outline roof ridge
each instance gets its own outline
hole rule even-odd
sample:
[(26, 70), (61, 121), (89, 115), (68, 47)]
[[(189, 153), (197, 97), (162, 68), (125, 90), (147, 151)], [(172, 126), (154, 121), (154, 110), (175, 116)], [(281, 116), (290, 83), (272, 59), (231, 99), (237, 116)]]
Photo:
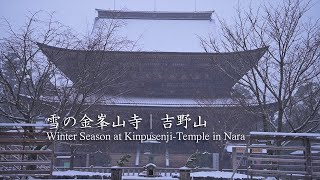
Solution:
[(155, 20), (207, 20), (211, 21), (212, 19), (212, 13), (215, 11), (192, 11), (188, 12), (170, 11), (137, 11), (117, 10), (105, 10), (95, 9), (98, 13), (98, 17), (96, 18), (118, 19), (134, 19)]
[(98, 11), (102, 11), (117, 12), (130, 12), (145, 13), (195, 13), (193, 14), (202, 13), (212, 13), (216, 12), (214, 10), (210, 11), (151, 11), (153, 10), (147, 11), (143, 11), (127, 10), (115, 10), (99, 9), (97, 8), (94, 10)]

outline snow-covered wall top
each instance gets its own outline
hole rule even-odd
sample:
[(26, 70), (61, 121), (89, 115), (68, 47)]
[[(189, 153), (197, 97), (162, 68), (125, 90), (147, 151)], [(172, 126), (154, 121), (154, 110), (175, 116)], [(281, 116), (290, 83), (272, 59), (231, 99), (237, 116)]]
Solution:
[(208, 11), (202, 12), (168, 12), (148, 11), (150, 12), (142, 11), (138, 12), (126, 11), (96, 10), (98, 11), (98, 16), (95, 21), (94, 28), (100, 27), (101, 24), (110, 23), (110, 21), (121, 21), (122, 27), (117, 30), (117, 35), (121, 37), (125, 37), (130, 40), (137, 42), (137, 49), (144, 51), (176, 52), (202, 52), (204, 51), (200, 44), (199, 37), (207, 37), (211, 34), (214, 34), (214, 22), (211, 18), (213, 12)]

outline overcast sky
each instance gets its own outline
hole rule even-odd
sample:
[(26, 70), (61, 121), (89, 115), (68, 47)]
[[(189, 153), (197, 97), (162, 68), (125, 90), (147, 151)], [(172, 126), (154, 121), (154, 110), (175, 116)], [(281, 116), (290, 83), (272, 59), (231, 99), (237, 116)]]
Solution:
[[(261, 4), (266, 3), (276, 4), (282, 1), (278, 0), (240, 0), (242, 1), (234, 0), (198, 0), (51, 0), (53, 1), (45, 0), (0, 0), (0, 37), (5, 35), (3, 20), (6, 19), (15, 27), (19, 27), (23, 25), (27, 15), (33, 12), (42, 10), (48, 12), (55, 12), (55, 19), (70, 27), (79, 33), (91, 32), (94, 19), (97, 15), (96, 9), (113, 9), (122, 10), (159, 11), (214, 11), (218, 16), (229, 20), (234, 14), (239, 2), (241, 7), (246, 7), (253, 3), (253, 7), (257, 7)], [(320, 0), (313, 0), (313, 7), (307, 16), (314, 19), (320, 18), (319, 8), (320, 10)]]
[[(237, 6), (238, 0), (162, 0), (51, 0), (53, 1), (45, 0), (0, 0), (0, 18), (6, 18), (12, 23), (19, 26), (23, 23), (26, 18), (25, 17), (29, 12), (33, 12), (43, 10), (50, 12), (56, 12), (56, 19), (57, 19), (64, 24), (69, 26), (78, 31), (83, 32), (92, 27), (94, 17), (97, 15), (95, 9), (113, 9), (115, 4), (115, 9), (144, 10), (156, 10), (160, 11), (164, 10), (171, 11), (194, 11), (195, 9), (198, 11), (213, 10), (220, 16), (224, 18), (229, 18), (233, 15), (235, 6)], [(320, 18), (319, 8), (320, 10), (320, 0), (314, 0), (315, 5), (311, 11), (309, 16)], [(276, 4), (280, 0), (253, 0), (252, 4), (259, 4), (263, 2), (270, 2)], [(243, 7), (248, 6), (252, 0), (241, 0), (240, 2)]]

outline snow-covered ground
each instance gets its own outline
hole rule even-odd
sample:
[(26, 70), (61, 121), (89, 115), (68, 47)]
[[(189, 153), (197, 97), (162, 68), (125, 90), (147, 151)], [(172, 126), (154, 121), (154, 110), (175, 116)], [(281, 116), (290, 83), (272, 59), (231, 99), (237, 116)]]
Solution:
[(168, 177), (169, 176), (157, 177), (149, 177), (133, 176), (123, 176), (122, 179), (125, 180), (178, 180), (178, 178)]
[[(53, 174), (55, 176), (67, 176), (71, 177), (82, 176), (90, 176), (88, 177), (96, 176), (111, 177), (111, 173), (88, 172), (85, 172), (70, 170), (66, 171), (54, 171)], [(231, 178), (233, 174), (232, 172), (214, 171), (200, 171), (202, 172), (197, 172), (191, 173), (191, 177), (204, 177), (223, 178)], [(156, 180), (154, 179), (161, 180), (178, 180), (178, 174), (174, 174), (174, 177), (169, 176), (169, 174), (164, 174), (163, 173), (161, 177), (145, 177), (139, 176), (136, 172), (135, 174), (125, 175), (123, 177), (124, 180), (139, 180), (137, 179), (146, 180)], [(248, 176), (244, 174), (235, 173), (233, 177), (233, 178), (238, 179), (244, 179), (248, 178)], [(263, 177), (259, 177), (255, 176), (257, 177), (253, 177), (253, 179), (264, 179)]]
[[(223, 178), (231, 178), (233, 174), (233, 172), (214, 171), (204, 171), (200, 172), (197, 172), (191, 173), (191, 177), (206, 177)], [(233, 177), (233, 178), (238, 179), (244, 179), (248, 178), (248, 176), (244, 174), (235, 173)], [(253, 179), (265, 179), (262, 177), (253, 177)], [(250, 176), (249, 177), (250, 179)]]
[(79, 171), (69, 170), (67, 171), (55, 171), (53, 172), (53, 176), (106, 176), (111, 177), (111, 173), (107, 173), (93, 172), (85, 172)]

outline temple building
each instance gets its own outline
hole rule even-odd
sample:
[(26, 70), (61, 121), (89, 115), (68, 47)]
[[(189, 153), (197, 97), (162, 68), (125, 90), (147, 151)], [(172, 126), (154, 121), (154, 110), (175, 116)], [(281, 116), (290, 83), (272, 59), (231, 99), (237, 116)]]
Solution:
[[(128, 121), (134, 114), (142, 119), (137, 129), (127, 123), (125, 129), (118, 128), (112, 129), (113, 133), (133, 132), (137, 134), (167, 134), (179, 132), (190, 134), (213, 133), (223, 135), (225, 131), (235, 134), (247, 134), (251, 131), (259, 128), (259, 114), (248, 113), (231, 95), (232, 88), (247, 72), (255, 66), (266, 51), (266, 47), (242, 52), (206, 53), (201, 48), (198, 37), (207, 35), (214, 32), (214, 22), (211, 17), (213, 12), (144, 12), (97, 10), (98, 14), (93, 25), (97, 27), (102, 22), (110, 20), (122, 20), (126, 26), (119, 32), (121, 36), (138, 39), (139, 50), (132, 51), (120, 49), (108, 51), (94, 50), (90, 51), (70, 49), (39, 44), (42, 51), (47, 57), (64, 75), (74, 83), (78, 82), (84, 72), (88, 72), (88, 76), (82, 80), (88, 84), (97, 81), (92, 86), (98, 89), (105, 80), (109, 79), (108, 83), (99, 94), (104, 96), (88, 111), (95, 116), (105, 112), (115, 122), (117, 116)], [(220, 168), (226, 167), (223, 156), (224, 146), (229, 139), (206, 141), (178, 140), (177, 138), (167, 143), (163, 141), (123, 141), (110, 144), (104, 143), (108, 150), (108, 156), (111, 160), (109, 164), (91, 164), (88, 158), (97, 158), (92, 155), (78, 153), (77, 166), (98, 165), (115, 165), (121, 156), (125, 154), (131, 155), (128, 166), (141, 166), (151, 161), (161, 167), (181, 167), (186, 164), (190, 155), (196, 152), (206, 152), (210, 154), (219, 154)], [(170, 128), (165, 128), (165, 122), (172, 123)], [(105, 155), (97, 154), (98, 158)], [(252, 109), (259, 109), (252, 105)], [(179, 118), (186, 119), (179, 122)], [(117, 78), (112, 79), (116, 74)]]

